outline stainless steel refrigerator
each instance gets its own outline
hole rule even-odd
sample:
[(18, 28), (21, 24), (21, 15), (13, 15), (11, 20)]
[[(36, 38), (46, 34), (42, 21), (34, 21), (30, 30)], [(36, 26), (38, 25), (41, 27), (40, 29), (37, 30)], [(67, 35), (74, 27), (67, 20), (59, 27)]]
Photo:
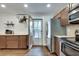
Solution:
[(47, 36), (47, 46), (51, 53), (55, 52), (54, 51), (54, 36), (57, 35), (61, 35), (59, 36), (64, 35), (66, 35), (66, 27), (61, 26), (61, 24), (59, 19), (52, 19), (48, 21), (48, 25)]

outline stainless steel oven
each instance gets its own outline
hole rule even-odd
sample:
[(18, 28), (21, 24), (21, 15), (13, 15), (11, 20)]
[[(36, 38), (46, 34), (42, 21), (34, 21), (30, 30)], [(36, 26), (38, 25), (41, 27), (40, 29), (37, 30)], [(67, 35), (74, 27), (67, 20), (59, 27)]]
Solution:
[(79, 56), (79, 46), (68, 42), (64, 42), (64, 44), (63, 42), (61, 46), (62, 48), (61, 50), (65, 55), (70, 56)]

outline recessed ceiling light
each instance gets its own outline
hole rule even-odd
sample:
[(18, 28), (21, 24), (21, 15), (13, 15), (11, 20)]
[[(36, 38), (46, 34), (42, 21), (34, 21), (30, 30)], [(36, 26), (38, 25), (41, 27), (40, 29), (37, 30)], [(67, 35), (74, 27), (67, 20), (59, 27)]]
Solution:
[(29, 6), (27, 4), (23, 4), (25, 5), (23, 6), (27, 8)]
[(46, 6), (47, 8), (51, 7), (51, 4), (47, 4)]
[(3, 8), (5, 8), (7, 7), (3, 4), (1, 4), (2, 9)]

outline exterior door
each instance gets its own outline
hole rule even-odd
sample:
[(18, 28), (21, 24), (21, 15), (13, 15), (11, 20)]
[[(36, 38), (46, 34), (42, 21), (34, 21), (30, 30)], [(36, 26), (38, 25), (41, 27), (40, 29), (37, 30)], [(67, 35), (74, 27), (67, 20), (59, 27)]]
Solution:
[(42, 32), (42, 19), (33, 19), (33, 45), (42, 45), (43, 41), (42, 43), (42, 35), (43, 37)]

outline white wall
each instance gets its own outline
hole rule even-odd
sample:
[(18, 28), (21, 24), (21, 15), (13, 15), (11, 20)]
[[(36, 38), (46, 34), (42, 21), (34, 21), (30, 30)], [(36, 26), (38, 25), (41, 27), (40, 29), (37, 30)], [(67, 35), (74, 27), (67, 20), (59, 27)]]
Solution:
[(7, 26), (4, 24), (8, 22), (6, 21), (13, 21), (14, 25), (15, 23), (14, 27), (10, 28), (12, 27), (8, 28), (11, 29), (14, 31), (14, 34), (19, 35), (21, 34), (22, 35), (28, 34), (28, 21), (25, 23), (19, 23), (19, 19), (15, 16), (17, 15), (14, 15), (10, 14), (12, 15), (8, 14), (2, 14), (4, 15), (0, 15), (0, 34), (5, 34), (5, 30), (7, 29)]

